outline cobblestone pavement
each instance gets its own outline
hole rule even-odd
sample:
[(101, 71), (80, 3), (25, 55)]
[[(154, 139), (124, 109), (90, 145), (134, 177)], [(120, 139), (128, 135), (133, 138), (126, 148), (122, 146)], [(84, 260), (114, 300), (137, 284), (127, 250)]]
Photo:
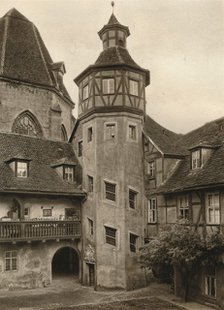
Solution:
[[(168, 302), (171, 307), (159, 308), (153, 307), (153, 299), (151, 299), (152, 303), (148, 305), (150, 310), (159, 309), (163, 310), (170, 309), (181, 309), (177, 307), (180, 306), (190, 310), (210, 310), (215, 308), (194, 303), (183, 303), (170, 292), (168, 286), (154, 283), (145, 288), (132, 291), (96, 291), (91, 287), (85, 287), (80, 285), (77, 278), (72, 277), (68, 278), (60, 278), (54, 279), (52, 284), (45, 288), (12, 291), (6, 290), (0, 290), (0, 310), (24, 310), (39, 309), (43, 310), (48, 309), (72, 309), (75, 305), (74, 309), (78, 309), (77, 305), (112, 303), (113, 302), (128, 300), (132, 300), (146, 298), (157, 297), (161, 301)], [(90, 309), (107, 309), (104, 304), (103, 308), (97, 306)], [(123, 307), (115, 309), (127, 309)], [(132, 309), (139, 309), (138, 308), (130, 308)], [(141, 308), (142, 310), (147, 308)], [(154, 300), (154, 305), (156, 304)], [(79, 309), (84, 309), (83, 307)]]

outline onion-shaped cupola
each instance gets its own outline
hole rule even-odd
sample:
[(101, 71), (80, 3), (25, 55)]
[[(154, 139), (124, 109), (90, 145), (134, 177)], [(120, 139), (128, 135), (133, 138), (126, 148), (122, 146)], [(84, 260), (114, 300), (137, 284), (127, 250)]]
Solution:
[(85, 117), (95, 112), (102, 113), (124, 111), (143, 115), (145, 112), (145, 106), (146, 102), (145, 97), (145, 87), (149, 85), (149, 71), (139, 66), (131, 57), (126, 47), (126, 42), (127, 38), (130, 34), (129, 27), (120, 24), (113, 12), (108, 23), (98, 32), (99, 36), (103, 43), (103, 50), (94, 64), (88, 67), (79, 75), (74, 80), (79, 88), (79, 109), (78, 113), (80, 118)]

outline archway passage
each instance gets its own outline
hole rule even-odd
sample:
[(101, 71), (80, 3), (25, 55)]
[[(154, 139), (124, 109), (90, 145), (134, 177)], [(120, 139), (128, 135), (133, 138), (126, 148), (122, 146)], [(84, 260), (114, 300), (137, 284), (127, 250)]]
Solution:
[(63, 275), (61, 276), (77, 275), (78, 277), (79, 271), (79, 258), (78, 254), (73, 248), (69, 247), (63, 247), (56, 252), (52, 260), (52, 276), (58, 276)]

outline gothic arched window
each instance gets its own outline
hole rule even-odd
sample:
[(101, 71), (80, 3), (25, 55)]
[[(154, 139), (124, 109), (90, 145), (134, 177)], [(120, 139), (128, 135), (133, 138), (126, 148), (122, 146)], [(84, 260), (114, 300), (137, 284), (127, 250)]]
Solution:
[(12, 129), (12, 132), (24, 135), (27, 135), (37, 137), (42, 137), (42, 130), (40, 125), (38, 121), (34, 115), (30, 112), (28, 111), (26, 111), (22, 113), (15, 119)]
[(61, 128), (61, 140), (67, 142), (68, 140), (68, 138), (66, 130), (64, 125), (62, 123)]

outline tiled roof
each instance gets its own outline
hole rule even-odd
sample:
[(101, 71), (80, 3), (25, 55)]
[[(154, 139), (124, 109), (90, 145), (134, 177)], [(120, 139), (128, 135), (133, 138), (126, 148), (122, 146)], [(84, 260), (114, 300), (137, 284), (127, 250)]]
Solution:
[(5, 15), (0, 20), (0, 76), (26, 82), (34, 84), (43, 85), (54, 88), (62, 93), (67, 99), (71, 100), (67, 91), (63, 83), (58, 86), (56, 85), (51, 68), (53, 62), (45, 45), (36, 27), (25, 17), (19, 12), (13, 8)]
[[(80, 188), (81, 180), (81, 168), (76, 158), (71, 144), (61, 142), (57, 142), (24, 136), (13, 134), (6, 134), (0, 133), (0, 192), (24, 192), (28, 193), (31, 192), (47, 194), (50, 193), (61, 194), (82, 195), (84, 194)], [(61, 161), (62, 164), (68, 162), (77, 164), (75, 169), (76, 173), (76, 179), (74, 183), (75, 184), (67, 182), (57, 173), (55, 168), (51, 165)], [(14, 173), (7, 161), (13, 158), (17, 158), (29, 160), (29, 176), (23, 179), (15, 177)]]
[(135, 62), (132, 58), (127, 50), (127, 49), (121, 47), (115, 46), (117, 47), (112, 47), (108, 48), (102, 52), (101, 53), (95, 63), (95, 65), (109, 65), (126, 64), (137, 68), (140, 69), (141, 67), (135, 63)]
[(175, 133), (163, 127), (156, 122), (150, 117), (146, 115), (144, 127), (145, 132), (161, 151), (162, 153), (172, 155), (182, 155), (186, 154), (186, 150), (185, 149), (182, 145), (182, 140), (181, 142), (182, 135), (178, 134)]
[[(146, 127), (148, 126), (148, 131), (146, 128), (145, 130), (151, 139), (166, 153), (165, 151), (178, 153), (181, 148), (186, 155), (185, 158), (180, 161), (172, 175), (155, 191), (158, 193), (169, 193), (179, 191), (189, 190), (193, 188), (198, 188), (214, 186), (222, 184), (224, 186), (224, 165), (220, 164), (224, 161), (224, 147), (223, 143), (224, 139), (224, 117), (205, 124), (205, 125), (184, 135), (176, 135), (173, 133), (168, 131), (168, 137), (164, 139), (160, 132), (164, 129), (147, 116)], [(190, 148), (199, 146), (203, 146), (212, 148), (212, 153), (203, 167), (195, 170), (191, 170), (190, 165)]]
[(120, 24), (115, 15), (112, 13), (112, 16), (111, 14), (110, 18), (108, 22), (108, 25)]

